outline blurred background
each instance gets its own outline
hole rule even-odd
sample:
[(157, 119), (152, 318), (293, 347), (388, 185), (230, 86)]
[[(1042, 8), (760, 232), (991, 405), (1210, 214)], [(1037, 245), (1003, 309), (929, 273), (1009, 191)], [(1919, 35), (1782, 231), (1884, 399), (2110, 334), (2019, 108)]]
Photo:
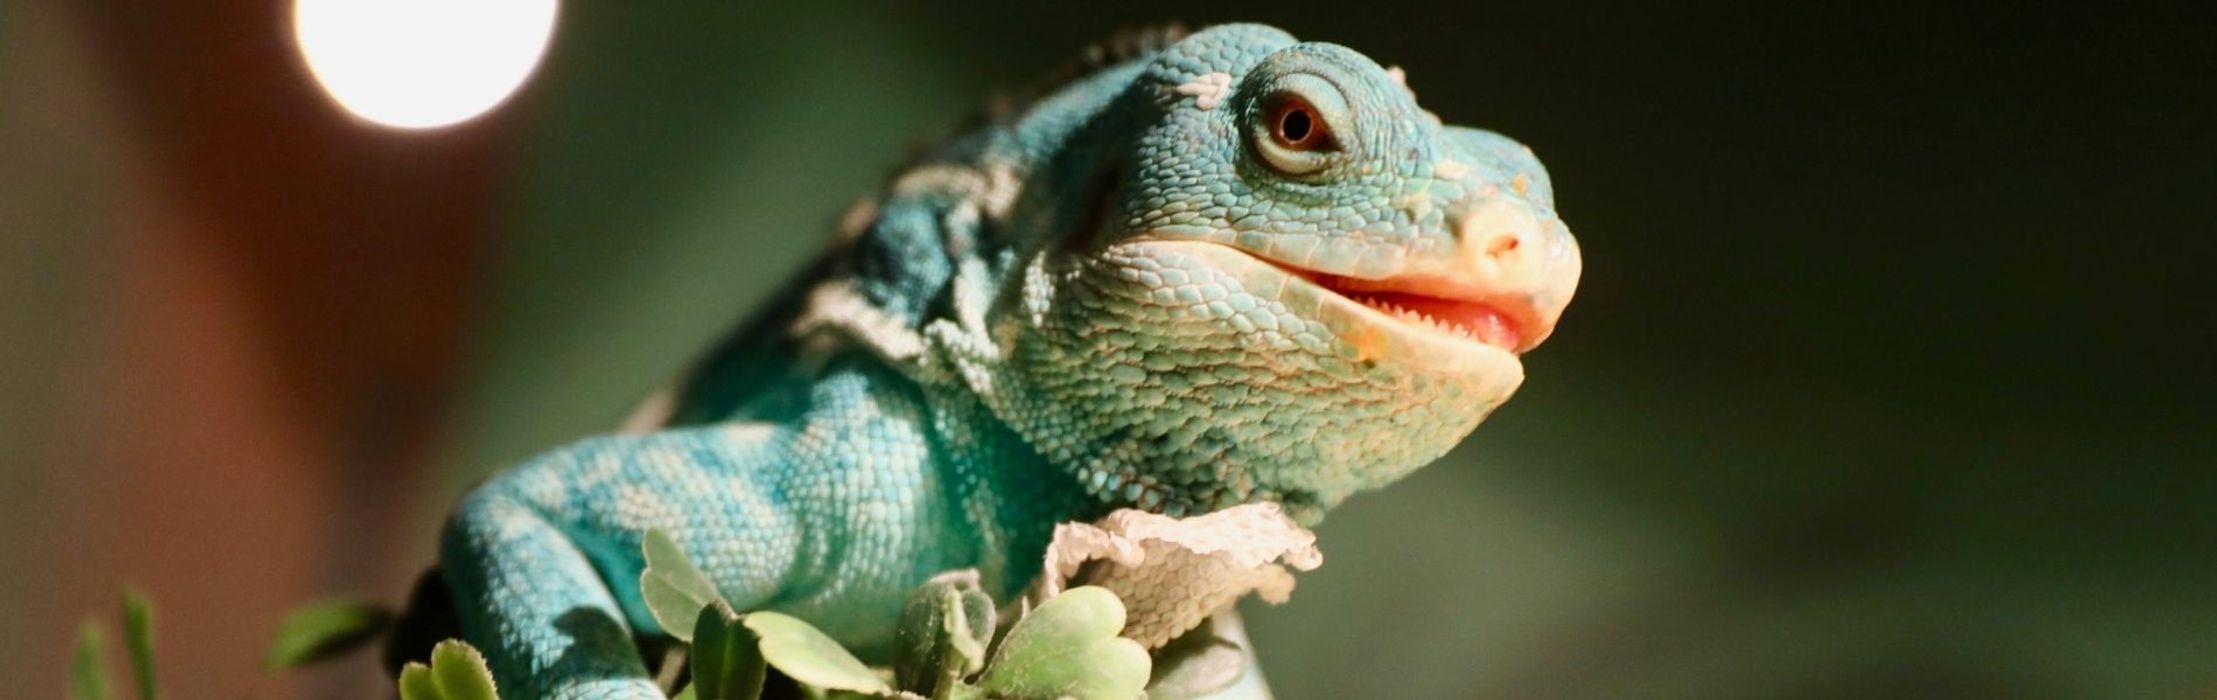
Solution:
[(1583, 290), (1519, 396), (1450, 457), (1392, 488), (1353, 500), (1320, 528), (1327, 560), (1287, 606), (1249, 610), (1265, 666), (1282, 698), (2217, 697), (2217, 372), (2208, 360), (2217, 212), (2217, 24), (2204, 9), (1813, 8), (1761, 3), (1460, 3), (1431, 7), (1285, 0), (1241, 9), (1133, 1), (1083, 6), (568, 2), (537, 71), (495, 112), (445, 129), (395, 130), (347, 114), (320, 90), (296, 45), (289, 2), (4, 0), (0, 24), (0, 687), (27, 698), (59, 694), (76, 627), (90, 614), (114, 624), (116, 592), (136, 584), (157, 600), (165, 682), (172, 698), (380, 697), (369, 655), (308, 673), (265, 674), (257, 659), (285, 610), (334, 593), (397, 601), (431, 557), (439, 516), (471, 481), (535, 451), (610, 427), (822, 246), (839, 211), (997, 90), (1023, 86), (1119, 28), (1258, 19), (1404, 67), (1424, 104), (1450, 121), (1500, 130), (1538, 149), (1587, 256)]

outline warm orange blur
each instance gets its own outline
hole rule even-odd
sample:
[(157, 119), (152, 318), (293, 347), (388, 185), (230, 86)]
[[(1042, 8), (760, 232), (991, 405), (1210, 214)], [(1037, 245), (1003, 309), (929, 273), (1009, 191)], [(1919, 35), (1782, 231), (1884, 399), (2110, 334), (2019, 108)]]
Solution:
[(9, 612), (0, 687), (56, 690), (77, 618), (95, 610), (113, 620), (119, 582), (130, 581), (153, 594), (165, 638), (192, 641), (160, 648), (168, 694), (179, 698), (303, 693), (256, 671), (260, 652), (284, 609), (332, 591), (399, 591), (409, 573), (390, 562), (426, 551), (429, 534), (420, 528), (341, 528), (370, 514), (417, 510), (410, 490), (442, 423), (481, 249), (496, 158), (509, 132), (500, 114), (450, 131), (396, 138), (334, 110), (306, 78), (282, 13), (274, 4), (159, 2), (82, 4), (27, 0), (9, 11), (0, 41), (6, 170), (0, 193), (26, 249), (0, 263), (0, 273), (45, 281), (29, 288), (69, 336), (10, 340), (10, 352), (35, 354), (60, 371), (26, 377), (36, 394), (10, 395), (8, 408), (37, 413), (10, 419), (49, 427), (22, 440), (40, 469), (8, 471), (10, 498), (43, 503), (0, 510), (10, 572), (2, 599), (30, 604)]

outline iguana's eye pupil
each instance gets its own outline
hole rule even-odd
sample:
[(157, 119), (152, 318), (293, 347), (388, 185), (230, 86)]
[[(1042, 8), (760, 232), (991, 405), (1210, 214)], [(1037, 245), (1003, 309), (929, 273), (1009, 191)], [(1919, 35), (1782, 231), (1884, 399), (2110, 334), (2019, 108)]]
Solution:
[(1322, 151), (1332, 147), (1330, 130), (1310, 103), (1296, 96), (1283, 96), (1271, 111), (1270, 136), (1281, 147), (1296, 151)]
[(1248, 122), (1248, 143), (1253, 153), (1269, 167), (1281, 174), (1301, 178), (1316, 176), (1334, 162), (1331, 157), (1340, 147), (1331, 118), (1332, 113), (1321, 109), (1307, 96), (1289, 88), (1268, 95)]
[(1279, 136), (1290, 145), (1299, 145), (1310, 136), (1313, 122), (1307, 110), (1299, 107), (1295, 107), (1286, 111), (1279, 124)]

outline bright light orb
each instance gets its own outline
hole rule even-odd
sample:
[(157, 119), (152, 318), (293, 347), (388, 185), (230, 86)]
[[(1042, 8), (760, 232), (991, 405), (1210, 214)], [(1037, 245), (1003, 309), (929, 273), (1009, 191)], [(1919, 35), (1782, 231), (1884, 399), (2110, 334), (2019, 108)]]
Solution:
[(455, 124), (489, 111), (515, 92), (529, 76), (546, 52), (557, 12), (557, 0), (295, 0), (293, 20), (297, 42), (316, 81), (342, 108), (368, 121), (400, 128), (425, 129)]

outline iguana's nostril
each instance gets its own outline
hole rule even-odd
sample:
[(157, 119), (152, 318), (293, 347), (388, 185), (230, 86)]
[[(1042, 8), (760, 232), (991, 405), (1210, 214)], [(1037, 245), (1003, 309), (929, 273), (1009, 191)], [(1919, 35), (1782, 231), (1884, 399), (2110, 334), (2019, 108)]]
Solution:
[(1516, 232), (1501, 232), (1485, 247), (1488, 255), (1497, 259), (1513, 253), (1518, 250), (1521, 244), (1521, 238)]
[(1473, 276), (1473, 282), (1499, 292), (1530, 293), (1533, 286), (1544, 284), (1552, 264), (1548, 237), (1551, 231), (1528, 207), (1511, 200), (1497, 199), (1478, 204), (1459, 219), (1455, 229), (1458, 235), (1464, 274)]

